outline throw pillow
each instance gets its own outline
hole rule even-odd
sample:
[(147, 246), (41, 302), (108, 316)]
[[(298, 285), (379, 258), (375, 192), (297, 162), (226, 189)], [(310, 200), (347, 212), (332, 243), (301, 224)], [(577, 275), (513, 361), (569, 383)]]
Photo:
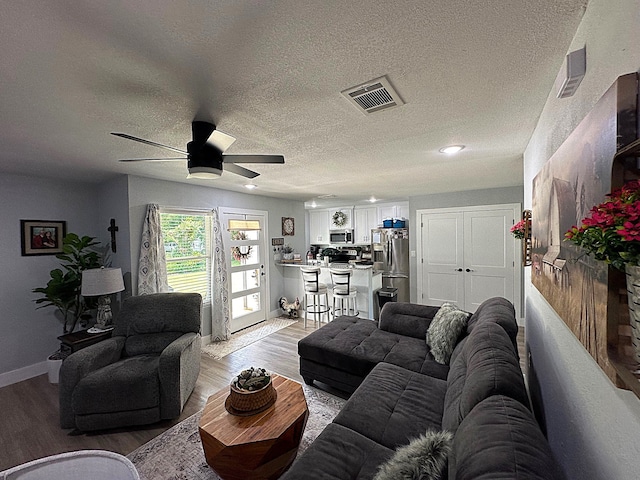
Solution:
[(426, 336), (426, 342), (429, 346), (436, 362), (443, 364), (448, 364), (459, 336), (466, 325), (471, 314), (461, 310), (454, 305), (449, 303), (444, 303), (440, 308), (429, 325)]
[(374, 480), (440, 480), (446, 477), (445, 472), (447, 464), (447, 459), (452, 447), (453, 435), (447, 431), (437, 431), (429, 430), (424, 434), (411, 441), (408, 445), (398, 448), (393, 456), (380, 466)]

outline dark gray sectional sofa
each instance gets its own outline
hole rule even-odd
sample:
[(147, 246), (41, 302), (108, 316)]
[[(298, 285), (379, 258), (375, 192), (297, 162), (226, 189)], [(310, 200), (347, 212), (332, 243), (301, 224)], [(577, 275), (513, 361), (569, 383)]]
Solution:
[(515, 312), (510, 302), (501, 298), (493, 298), (482, 304), (468, 321), (467, 329), (461, 334), (448, 365), (437, 364), (425, 340), (426, 331), (438, 308), (405, 303), (386, 303), (382, 311), (379, 328), (373, 321), (342, 316), (299, 341), (300, 371), (307, 384), (317, 380), (353, 393), (339, 414), (294, 463), (282, 479), (372, 479), (382, 463), (394, 455), (395, 451), (428, 430), (446, 430), (454, 434), (448, 461), (448, 479), (564, 479), (563, 474), (532, 414), (517, 353)]

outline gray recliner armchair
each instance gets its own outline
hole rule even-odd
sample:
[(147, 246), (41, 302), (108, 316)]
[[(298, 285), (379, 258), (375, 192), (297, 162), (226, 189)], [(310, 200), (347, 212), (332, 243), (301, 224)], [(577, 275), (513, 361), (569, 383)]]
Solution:
[(146, 424), (178, 417), (195, 386), (200, 369), (201, 338), (200, 334), (202, 297), (196, 293), (161, 293), (127, 298), (123, 303), (115, 322), (115, 327), (111, 338), (77, 351), (64, 360), (61, 367), (59, 385), (60, 417), (61, 427), (87, 431)]

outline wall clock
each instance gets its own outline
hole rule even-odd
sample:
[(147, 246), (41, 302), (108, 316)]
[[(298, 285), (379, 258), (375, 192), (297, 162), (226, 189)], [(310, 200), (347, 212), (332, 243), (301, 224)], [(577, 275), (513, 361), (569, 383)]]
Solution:
[(295, 234), (295, 229), (294, 218), (292, 217), (282, 217), (282, 235), (285, 236), (291, 236)]

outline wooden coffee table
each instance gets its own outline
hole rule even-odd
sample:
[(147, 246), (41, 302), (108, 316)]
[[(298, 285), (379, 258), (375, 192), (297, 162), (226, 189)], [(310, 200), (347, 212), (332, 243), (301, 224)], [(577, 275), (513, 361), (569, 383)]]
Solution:
[(230, 392), (228, 387), (209, 397), (200, 420), (199, 429), (206, 461), (223, 480), (268, 479), (276, 479), (288, 468), (295, 458), (309, 414), (301, 384), (273, 373), (272, 381), (277, 393), (276, 403), (263, 412), (250, 416), (234, 416), (225, 410), (225, 401)]

